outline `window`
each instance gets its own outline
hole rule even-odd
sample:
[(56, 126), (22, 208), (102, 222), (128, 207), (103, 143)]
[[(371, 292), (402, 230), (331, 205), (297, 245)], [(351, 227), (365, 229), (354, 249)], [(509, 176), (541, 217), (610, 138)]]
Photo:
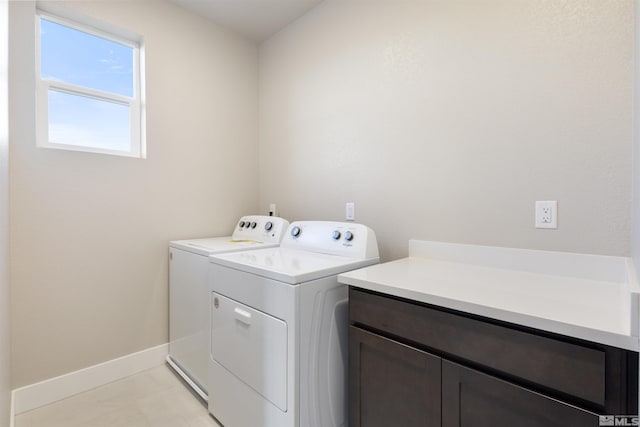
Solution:
[(42, 147), (102, 153), (145, 158), (144, 116), (141, 42), (139, 37), (124, 37), (117, 31), (105, 31), (105, 25), (74, 22), (39, 10), (36, 19), (37, 34), (36, 65), (36, 95), (37, 145)]

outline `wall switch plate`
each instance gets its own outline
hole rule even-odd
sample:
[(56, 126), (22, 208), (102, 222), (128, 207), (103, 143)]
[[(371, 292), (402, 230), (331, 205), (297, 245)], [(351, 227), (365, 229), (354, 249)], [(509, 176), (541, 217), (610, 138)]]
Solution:
[(535, 228), (557, 229), (557, 201), (536, 201), (535, 208)]
[(354, 221), (355, 219), (355, 203), (353, 202), (347, 202), (346, 205), (346, 210), (345, 219), (348, 221)]

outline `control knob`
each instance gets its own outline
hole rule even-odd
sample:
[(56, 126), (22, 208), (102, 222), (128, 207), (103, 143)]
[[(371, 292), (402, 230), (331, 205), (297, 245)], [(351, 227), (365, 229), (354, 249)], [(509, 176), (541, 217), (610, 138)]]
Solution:
[(294, 227), (293, 227), (291, 231), (291, 235), (294, 237), (298, 237), (301, 233), (301, 231), (300, 227), (296, 226)]
[(341, 235), (340, 231), (336, 230), (334, 231), (333, 232), (332, 237), (335, 241), (336, 240), (340, 239)]
[(273, 223), (270, 221), (268, 221), (265, 225), (265, 227), (264, 227), (266, 231), (270, 231), (273, 227)]
[(244, 227), (245, 223), (244, 221), (240, 221), (239, 226), (240, 228)]
[(344, 237), (346, 241), (352, 241), (354, 237), (352, 233), (350, 231), (346, 231), (344, 234)]
[(254, 229), (255, 229), (257, 225), (257, 221), (256, 223), (255, 221), (251, 223), (251, 228)]

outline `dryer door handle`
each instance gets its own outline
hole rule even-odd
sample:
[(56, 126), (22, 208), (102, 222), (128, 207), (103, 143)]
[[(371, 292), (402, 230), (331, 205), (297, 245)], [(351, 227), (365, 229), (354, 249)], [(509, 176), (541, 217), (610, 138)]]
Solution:
[(238, 307), (237, 306), (234, 310), (234, 315), (235, 319), (247, 325), (251, 325), (251, 313), (248, 312)]

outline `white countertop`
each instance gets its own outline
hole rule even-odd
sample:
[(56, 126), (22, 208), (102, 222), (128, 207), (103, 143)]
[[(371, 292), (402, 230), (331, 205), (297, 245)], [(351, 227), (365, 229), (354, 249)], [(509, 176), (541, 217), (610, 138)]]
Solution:
[(628, 258), (443, 243), (411, 240), (408, 258), (372, 266), (339, 275), (339, 282), (346, 284), (387, 294), (581, 339), (636, 351), (640, 349), (638, 309), (640, 294), (632, 264)]

